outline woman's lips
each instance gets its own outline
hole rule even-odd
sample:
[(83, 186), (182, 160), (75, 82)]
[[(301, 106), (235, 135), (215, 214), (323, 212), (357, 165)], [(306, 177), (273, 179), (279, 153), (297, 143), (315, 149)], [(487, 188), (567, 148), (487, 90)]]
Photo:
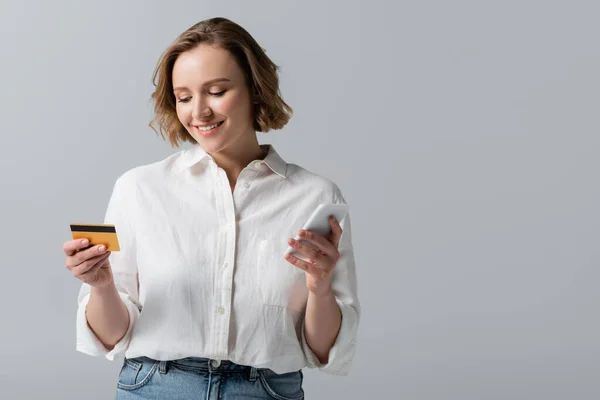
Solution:
[(218, 123), (216, 127), (207, 131), (208, 130), (200, 130), (198, 126), (194, 126), (194, 128), (198, 134), (199, 134), (204, 137), (207, 137), (212, 135), (216, 133), (222, 125), (224, 121), (222, 121)]

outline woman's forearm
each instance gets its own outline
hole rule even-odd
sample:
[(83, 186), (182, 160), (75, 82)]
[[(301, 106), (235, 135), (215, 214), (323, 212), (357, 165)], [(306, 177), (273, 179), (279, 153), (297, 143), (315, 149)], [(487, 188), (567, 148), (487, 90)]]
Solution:
[(129, 324), (129, 312), (123, 301), (120, 297), (114, 283), (101, 288), (92, 287), (90, 298), (86, 308), (86, 316), (88, 324), (96, 336), (107, 350), (112, 350), (116, 344), (121, 340), (128, 330)]
[(335, 299), (333, 292), (330, 292), (322, 296), (317, 296), (309, 291), (304, 327), (306, 340), (310, 348), (322, 364), (327, 363), (330, 349), (336, 341), (341, 324), (341, 311)]

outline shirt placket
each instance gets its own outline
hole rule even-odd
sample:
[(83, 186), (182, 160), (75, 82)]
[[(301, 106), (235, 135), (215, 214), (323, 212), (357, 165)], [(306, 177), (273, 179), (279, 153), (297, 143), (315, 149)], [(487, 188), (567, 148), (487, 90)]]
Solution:
[(215, 346), (214, 353), (221, 358), (225, 358), (228, 353), (228, 343), (232, 298), (233, 272), (237, 225), (235, 208), (228, 181), (225, 171), (213, 164), (213, 177), (215, 184), (215, 195), (219, 229), (217, 249), (218, 253), (215, 258), (216, 263), (214, 277), (214, 297), (212, 322)]
[[(217, 212), (220, 229), (219, 234), (218, 253), (215, 259), (217, 264), (214, 276), (215, 309), (213, 323), (216, 347), (215, 352), (219, 358), (227, 358), (230, 320), (231, 316), (234, 266), (235, 261), (237, 228), (237, 216), (235, 199), (236, 193), (232, 193), (226, 173), (213, 162), (213, 177), (215, 184), (215, 197), (217, 205)], [(237, 193), (238, 200), (244, 197), (251, 187), (251, 177), (255, 176), (263, 165), (260, 161), (253, 164), (251, 168), (246, 168), (241, 171), (236, 187), (239, 185), (242, 191)]]

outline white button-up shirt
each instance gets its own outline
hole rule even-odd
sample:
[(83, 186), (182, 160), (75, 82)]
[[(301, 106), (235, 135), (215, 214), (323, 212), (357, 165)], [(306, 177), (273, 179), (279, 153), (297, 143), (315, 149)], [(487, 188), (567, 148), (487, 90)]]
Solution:
[(232, 193), (226, 174), (198, 144), (159, 161), (131, 169), (116, 179), (103, 222), (115, 225), (121, 249), (109, 256), (117, 289), (129, 312), (130, 322), (125, 336), (108, 352), (87, 324), (85, 311), (92, 287), (83, 283), (79, 293), (76, 329), (77, 351), (114, 360), (115, 355), (122, 353), (129, 358), (145, 356), (160, 360), (194, 357), (229, 360), (239, 364), (271, 369), (278, 373), (290, 372), (306, 366), (345, 376), (354, 357), (360, 312), (349, 214), (340, 223), (343, 231), (338, 248), (341, 256), (334, 269), (332, 287), (342, 315), (341, 329), (329, 355), (328, 364), (321, 364), (309, 347), (304, 337), (304, 319), (308, 295), (304, 271), (284, 259), (288, 239), (294, 237), (320, 203), (346, 204), (338, 186), (330, 180), (283, 160), (271, 145), (261, 145), (269, 152), (264, 160), (255, 160), (242, 170)]

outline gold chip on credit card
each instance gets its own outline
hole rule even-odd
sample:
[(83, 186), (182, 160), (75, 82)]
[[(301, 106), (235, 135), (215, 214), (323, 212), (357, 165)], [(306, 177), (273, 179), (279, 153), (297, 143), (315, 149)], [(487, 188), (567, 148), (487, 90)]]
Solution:
[(70, 224), (73, 239), (88, 239), (91, 246), (101, 245), (99, 244), (105, 245), (108, 251), (120, 251), (120, 248), (116, 232), (115, 226), (111, 224)]

